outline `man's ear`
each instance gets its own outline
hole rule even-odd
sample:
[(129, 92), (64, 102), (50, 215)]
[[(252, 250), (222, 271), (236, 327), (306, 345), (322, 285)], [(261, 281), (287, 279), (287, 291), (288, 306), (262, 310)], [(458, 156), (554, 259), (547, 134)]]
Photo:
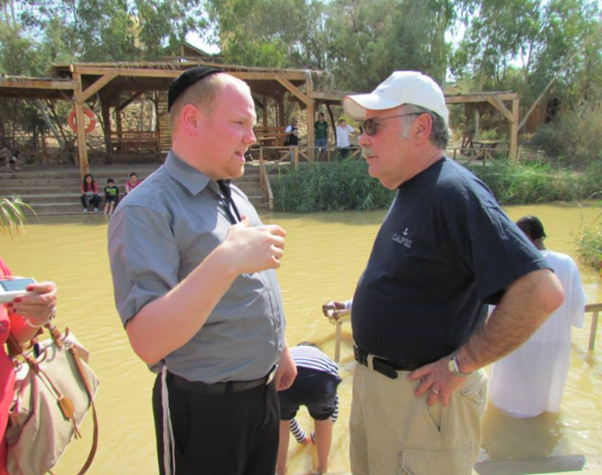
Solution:
[(433, 125), (433, 121), (430, 115), (425, 113), (418, 116), (416, 120), (413, 125), (414, 131), (414, 136), (416, 145), (422, 145), (429, 141), (429, 140)]
[(180, 118), (180, 127), (189, 135), (195, 136), (199, 134), (200, 130), (200, 124), (202, 120), (202, 114), (200, 110), (195, 106), (191, 104), (188, 104), (183, 107), (182, 112)]

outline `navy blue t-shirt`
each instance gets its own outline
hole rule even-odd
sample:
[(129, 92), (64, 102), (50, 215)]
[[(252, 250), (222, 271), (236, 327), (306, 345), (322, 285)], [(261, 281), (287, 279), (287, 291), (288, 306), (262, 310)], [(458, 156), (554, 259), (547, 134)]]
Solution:
[(463, 167), (450, 160), (443, 158), (418, 175), (401, 185), (378, 234), (366, 269), (360, 279), (353, 299), (352, 320), (354, 341), (363, 351), (386, 358), (421, 363), (431, 362), (451, 353), (467, 341), (486, 314), (485, 304), (496, 304), (510, 284), (528, 272), (549, 267), (538, 251), (502, 210), (486, 185)]

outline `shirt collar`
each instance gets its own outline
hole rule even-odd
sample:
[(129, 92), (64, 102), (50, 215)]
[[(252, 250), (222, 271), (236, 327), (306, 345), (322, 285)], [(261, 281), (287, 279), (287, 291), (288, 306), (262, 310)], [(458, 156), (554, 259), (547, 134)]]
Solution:
[(195, 196), (205, 189), (211, 181), (210, 178), (186, 163), (172, 151), (170, 151), (165, 161), (164, 166), (169, 175), (184, 186), (191, 194)]

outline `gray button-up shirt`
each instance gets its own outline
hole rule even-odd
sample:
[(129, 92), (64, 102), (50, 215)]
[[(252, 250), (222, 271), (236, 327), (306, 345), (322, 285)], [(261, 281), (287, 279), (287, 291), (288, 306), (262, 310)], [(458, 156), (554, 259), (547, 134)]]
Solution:
[[(109, 224), (109, 250), (116, 305), (124, 325), (147, 304), (167, 293), (200, 264), (225, 238), (231, 223), (222, 201), (218, 184), (170, 153), (164, 165), (129, 194), (118, 206)], [(257, 273), (240, 275), (234, 282), (214, 309), (201, 329), (188, 343), (168, 355), (164, 361), (169, 371), (190, 380), (210, 383), (234, 380), (252, 380), (265, 376), (279, 359), (283, 348), (285, 323), (280, 290), (275, 271), (269, 270)], [(241, 216), (247, 216), (255, 227), (262, 224), (253, 206), (238, 188), (232, 186), (232, 196)]]

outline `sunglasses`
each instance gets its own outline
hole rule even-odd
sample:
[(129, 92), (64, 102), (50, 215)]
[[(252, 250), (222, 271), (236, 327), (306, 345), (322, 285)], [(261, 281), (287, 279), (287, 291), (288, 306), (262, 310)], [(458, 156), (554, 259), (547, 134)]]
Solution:
[(377, 132), (378, 127), (381, 121), (389, 120), (389, 119), (408, 116), (414, 115), (418, 115), (423, 114), (420, 112), (412, 112), (414, 113), (409, 113), (383, 118), (374, 118), (366, 119), (363, 123), (363, 128), (365, 132), (368, 136), (374, 136)]

